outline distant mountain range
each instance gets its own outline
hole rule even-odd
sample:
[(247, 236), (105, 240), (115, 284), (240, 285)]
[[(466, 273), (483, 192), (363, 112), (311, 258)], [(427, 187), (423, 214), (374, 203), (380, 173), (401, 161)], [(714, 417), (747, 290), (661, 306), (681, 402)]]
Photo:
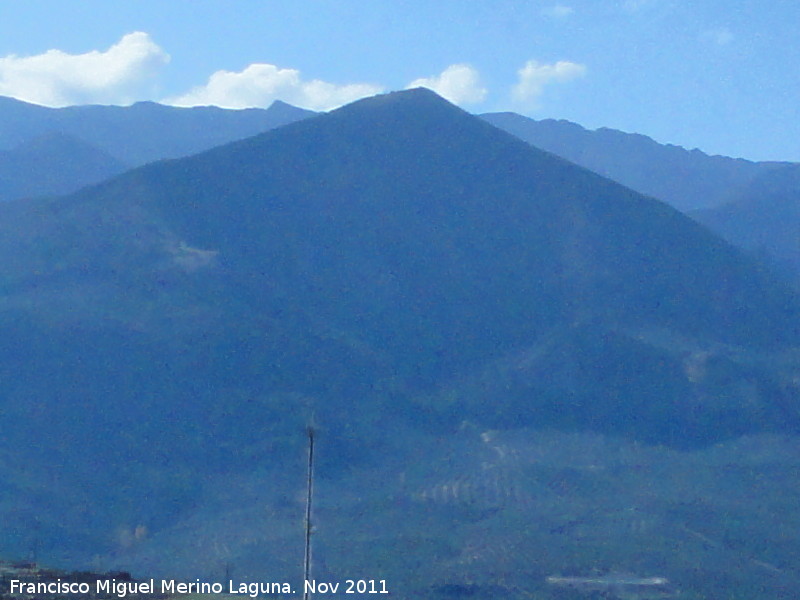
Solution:
[[(599, 551), (607, 531), (617, 540), (634, 539), (614, 526), (641, 503), (658, 533), (635, 533), (639, 547), (614, 547), (615, 562), (651, 566), (684, 539), (694, 561), (706, 543), (680, 530), (667, 532), (658, 524), (672, 515), (693, 532), (706, 526), (705, 505), (685, 506), (682, 499), (706, 497), (670, 482), (667, 501), (627, 487), (692, 471), (692, 458), (662, 465), (666, 457), (729, 447), (743, 436), (779, 438), (800, 434), (799, 392), (800, 298), (771, 273), (679, 211), (535, 147), (448, 103), (428, 90), (418, 89), (371, 98), (188, 157), (151, 163), (65, 197), (16, 200), (0, 204), (0, 414), (7, 424), (0, 442), (0, 490), (0, 552), (21, 554), (33, 544), (50, 557), (198, 574), (236, 562), (270, 573), (295, 573), (304, 471), (303, 427), (313, 419), (320, 431), (317, 573), (335, 578), (395, 576), (397, 597), (525, 596), (491, 566), (504, 564), (514, 582), (524, 548), (535, 540), (540, 582), (575, 552), (576, 539), (563, 531), (585, 531), (587, 553)], [(593, 460), (565, 469), (559, 449), (563, 442)], [(700, 473), (712, 478), (714, 459), (702, 454)], [(758, 565), (748, 562), (748, 585), (757, 580)], [(548, 518), (531, 522), (531, 506)], [(460, 486), (472, 480), (473, 501)], [(688, 558), (675, 571), (689, 574)]]
[(0, 201), (16, 198), (70, 193), (88, 184), (96, 183), (130, 168), (157, 160), (191, 155), (221, 144), (251, 136), (314, 114), (308, 111), (277, 101), (268, 109), (226, 110), (214, 107), (178, 108), (147, 102), (138, 103), (128, 107), (108, 106), (78, 106), (53, 109), (0, 96)]
[(800, 282), (800, 189), (797, 182), (800, 167), (789, 163), (749, 161), (721, 156), (709, 156), (698, 150), (689, 151), (679, 146), (660, 144), (645, 136), (604, 128), (592, 131), (565, 120), (535, 120), (513, 113), (481, 114), (483, 119), (537, 147), (546, 150), (642, 193), (664, 201), (706, 225), (731, 243), (745, 250), (758, 260), (763, 261), (782, 277), (797, 286)]
[(755, 179), (787, 163), (767, 162), (754, 162), (722, 156), (710, 156), (696, 149), (690, 151), (678, 146), (661, 144), (644, 135), (625, 133), (614, 129), (602, 128), (592, 131), (568, 121), (547, 119), (538, 121), (512, 112), (481, 114), (483, 119), (539, 148), (546, 150), (642, 193), (666, 202), (682, 211), (714, 207), (731, 200)]
[(800, 165), (791, 165), (765, 174), (757, 178), (730, 202), (716, 208), (693, 212), (689, 214), (732, 243), (748, 250), (769, 264), (777, 271), (800, 286)]
[(61, 133), (48, 133), (25, 142), (12, 150), (0, 151), (0, 201), (29, 197), (59, 195), (72, 192), (86, 185), (98, 182), (127, 170), (127, 166), (110, 155), (72, 136)]
[(277, 101), (268, 109), (229, 110), (212, 107), (178, 108), (149, 102), (140, 102), (128, 107), (91, 105), (51, 108), (31, 104), (5, 97), (0, 97), (0, 149), (10, 150), (34, 138), (51, 133), (60, 133), (74, 137), (108, 154), (130, 167), (137, 166), (156, 160), (190, 155), (224, 143), (250, 136), (303, 118), (314, 113)]

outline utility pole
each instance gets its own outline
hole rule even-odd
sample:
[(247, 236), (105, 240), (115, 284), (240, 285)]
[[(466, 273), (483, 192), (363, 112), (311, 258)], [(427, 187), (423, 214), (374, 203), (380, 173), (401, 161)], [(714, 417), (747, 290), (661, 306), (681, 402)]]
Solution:
[(311, 520), (313, 492), (313, 470), (314, 448), (314, 440), (315, 432), (313, 426), (310, 424), (307, 428), (308, 444), (308, 464), (307, 487), (306, 512), (305, 519), (305, 544), (304, 567), (304, 578), (303, 583), (304, 591), (303, 600), (308, 600), (309, 596), (308, 588), (306, 584), (310, 577), (311, 555), (311, 546), (312, 524)]

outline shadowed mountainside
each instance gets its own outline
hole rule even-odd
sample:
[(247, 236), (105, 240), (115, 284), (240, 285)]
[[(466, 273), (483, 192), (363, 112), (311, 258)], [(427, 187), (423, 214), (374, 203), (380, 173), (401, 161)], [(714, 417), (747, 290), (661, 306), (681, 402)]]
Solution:
[(800, 287), (800, 167), (794, 165), (773, 171), (756, 179), (731, 202), (717, 208), (691, 212), (691, 216), (708, 227), (733, 244), (748, 250), (764, 260), (785, 277)]
[[(447, 439), (468, 422), (482, 431), (520, 429), (580, 432), (670, 448), (704, 448), (743, 434), (797, 433), (797, 350), (800, 325), (797, 296), (735, 249), (677, 211), (501, 132), (423, 89), (369, 99), (189, 158), (153, 163), (64, 198), (6, 202), (0, 211), (0, 414), (12, 424), (0, 445), (11, 503), (0, 506), (6, 550), (22, 551), (37, 530), (42, 551), (62, 559), (100, 554), (123, 564), (139, 534), (157, 537), (215, 514), (207, 482), (217, 479), (230, 483), (243, 512), (266, 505), (276, 518), (274, 538), (243, 540), (236, 552), (280, 572), (295, 559), (280, 552), (294, 531), (291, 521), (303, 475), (298, 435), (312, 412), (325, 431), (319, 471), (355, 494), (400, 473), (413, 456), (415, 439)], [(431, 557), (458, 558), (451, 546), (480, 538), (480, 521), (496, 506), (479, 504), (454, 514), (449, 507), (410, 522), (402, 537), (423, 564)], [(366, 523), (405, 522), (404, 507), (390, 493), (370, 508)], [(345, 528), (354, 515), (331, 508), (326, 527)], [(491, 523), (492, 529), (521, 531), (516, 513)], [(448, 495), (422, 476), (413, 481), (436, 500)], [(171, 545), (164, 541), (149, 557), (169, 566)], [(270, 491), (237, 486), (258, 471)], [(388, 547), (381, 546), (382, 568), (393, 568)], [(329, 572), (344, 574), (344, 564), (329, 564)]]

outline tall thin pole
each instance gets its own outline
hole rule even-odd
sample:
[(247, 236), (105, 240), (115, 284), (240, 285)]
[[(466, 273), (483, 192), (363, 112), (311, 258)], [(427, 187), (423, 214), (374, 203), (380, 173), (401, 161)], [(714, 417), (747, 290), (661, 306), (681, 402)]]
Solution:
[(311, 553), (311, 543), (312, 525), (311, 521), (313, 489), (313, 469), (314, 447), (314, 430), (312, 426), (307, 426), (307, 432), (309, 444), (308, 457), (308, 469), (307, 492), (305, 527), (305, 545), (304, 568), (304, 579), (303, 583), (304, 591), (304, 600), (308, 600), (309, 596), (308, 588), (306, 584), (310, 577)]

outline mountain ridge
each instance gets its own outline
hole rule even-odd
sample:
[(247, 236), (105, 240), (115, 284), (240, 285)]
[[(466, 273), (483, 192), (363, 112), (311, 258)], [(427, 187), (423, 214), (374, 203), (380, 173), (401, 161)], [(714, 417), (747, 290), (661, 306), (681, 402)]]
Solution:
[(0, 117), (4, 123), (0, 127), (0, 149), (9, 149), (41, 135), (56, 132), (72, 135), (105, 152), (128, 165), (137, 166), (156, 160), (190, 155), (229, 141), (246, 137), (315, 114), (279, 101), (266, 109), (229, 110), (211, 106), (187, 108), (174, 107), (153, 102), (141, 102), (125, 107), (120, 106), (88, 105), (51, 108), (32, 104), (2, 96), (0, 104)]
[(624, 132), (606, 127), (590, 130), (569, 121), (548, 119), (539, 121), (514, 113), (484, 113), (480, 117), (538, 147), (545, 149), (642, 193), (662, 200), (683, 211), (712, 207), (729, 201), (752, 181), (763, 174), (790, 163), (770, 162), (758, 162), (718, 155), (708, 155), (697, 149), (689, 150), (677, 145), (659, 143), (642, 134)]

